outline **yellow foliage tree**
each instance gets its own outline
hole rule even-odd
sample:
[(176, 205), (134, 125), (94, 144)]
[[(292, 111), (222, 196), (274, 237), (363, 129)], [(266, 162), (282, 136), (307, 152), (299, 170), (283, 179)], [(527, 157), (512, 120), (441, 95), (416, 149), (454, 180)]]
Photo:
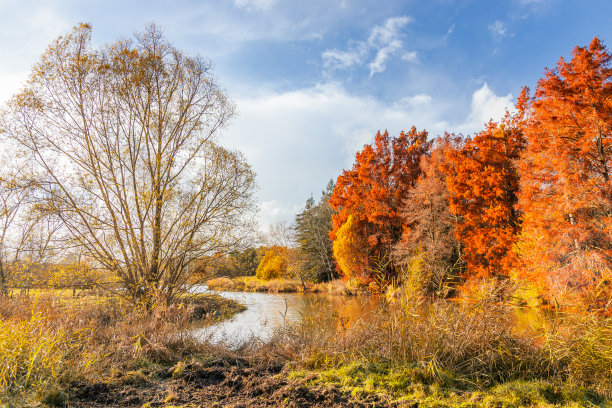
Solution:
[(286, 248), (281, 246), (272, 246), (266, 251), (257, 268), (256, 273), (257, 278), (263, 280), (267, 280), (279, 278), (287, 276), (288, 272), (288, 265), (287, 260), (288, 254)]
[(53, 266), (51, 269), (51, 276), (48, 283), (51, 287), (60, 289), (71, 288), (74, 296), (76, 295), (76, 291), (79, 290), (90, 289), (104, 282), (109, 277), (105, 277), (103, 272), (95, 269), (86, 264), (74, 263), (62, 263)]
[(336, 233), (336, 238), (333, 243), (333, 253), (343, 278), (348, 279), (357, 277), (363, 280), (366, 276), (366, 271), (364, 267), (365, 263), (364, 261), (367, 257), (367, 245), (364, 239), (356, 229), (356, 222), (351, 214), (345, 223), (340, 227)]

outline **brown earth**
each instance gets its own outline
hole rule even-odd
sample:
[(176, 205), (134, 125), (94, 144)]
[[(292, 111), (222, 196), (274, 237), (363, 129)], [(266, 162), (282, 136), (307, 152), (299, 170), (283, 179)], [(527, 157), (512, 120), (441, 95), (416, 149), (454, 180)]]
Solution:
[(384, 395), (351, 396), (349, 392), (333, 386), (314, 386), (308, 383), (312, 378), (296, 380), (288, 379), (284, 373), (282, 365), (267, 367), (255, 367), (245, 364), (218, 365), (207, 367), (197, 363), (184, 366), (177, 366), (154, 373), (127, 376), (116, 378), (108, 382), (94, 383), (73, 383), (70, 389), (70, 406), (79, 408), (92, 407), (142, 407), (146, 404), (151, 407), (163, 407), (168, 405), (194, 407), (231, 407), (236, 408), (259, 407), (348, 407), (361, 408), (410, 406), (412, 404), (394, 402)]

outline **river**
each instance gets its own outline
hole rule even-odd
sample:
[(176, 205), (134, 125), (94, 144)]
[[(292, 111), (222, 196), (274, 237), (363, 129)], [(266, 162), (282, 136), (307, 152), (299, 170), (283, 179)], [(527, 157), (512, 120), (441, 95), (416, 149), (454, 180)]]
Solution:
[(307, 318), (318, 317), (322, 311), (329, 315), (349, 323), (374, 310), (380, 301), (376, 296), (360, 296), (348, 297), (309, 293), (282, 293), (224, 292), (210, 291), (204, 286), (199, 286), (192, 290), (198, 293), (215, 293), (227, 298), (237, 301), (245, 305), (248, 309), (235, 315), (231, 318), (210, 326), (196, 329), (194, 333), (200, 338), (209, 340), (214, 343), (223, 343), (233, 347), (237, 347), (244, 342), (254, 338), (263, 341), (269, 340), (277, 328), (285, 324), (297, 323)]

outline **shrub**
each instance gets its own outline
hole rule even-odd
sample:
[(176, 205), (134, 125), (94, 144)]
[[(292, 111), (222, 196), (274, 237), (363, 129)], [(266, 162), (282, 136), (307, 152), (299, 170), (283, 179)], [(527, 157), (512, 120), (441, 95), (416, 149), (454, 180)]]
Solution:
[(280, 278), (286, 276), (288, 272), (287, 257), (287, 249), (279, 246), (273, 246), (265, 252), (265, 254), (260, 262), (256, 272), (256, 277), (262, 280), (267, 280)]

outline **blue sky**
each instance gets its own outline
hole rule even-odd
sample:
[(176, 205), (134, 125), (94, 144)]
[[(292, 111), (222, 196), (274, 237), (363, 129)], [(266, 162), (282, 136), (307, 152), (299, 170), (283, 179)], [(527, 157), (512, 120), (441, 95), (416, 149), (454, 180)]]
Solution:
[(337, 177), (343, 168), (350, 167), (355, 153), (380, 129), (395, 134), (414, 125), (436, 135), (446, 130), (468, 134), (480, 129), (490, 117), (497, 119), (512, 105), (523, 84), (533, 88), (546, 67), (554, 67), (560, 56), (568, 57), (574, 45), (587, 45), (596, 34), (609, 46), (612, 36), (612, 3), (608, 0), (573, 1), (551, 0), (464, 1), (442, 0), (418, 1), (290, 1), (286, 0), (148, 1), (8, 1), (0, 0), (0, 101), (4, 101), (17, 91), (48, 44), (80, 21), (93, 25), (93, 42), (100, 44), (129, 36), (151, 22), (161, 24), (167, 36), (177, 47), (212, 59), (216, 77), (237, 105), (240, 114), (222, 133), (223, 144), (242, 151), (258, 174), (261, 225), (291, 220), (311, 193), (317, 197), (329, 179)]

